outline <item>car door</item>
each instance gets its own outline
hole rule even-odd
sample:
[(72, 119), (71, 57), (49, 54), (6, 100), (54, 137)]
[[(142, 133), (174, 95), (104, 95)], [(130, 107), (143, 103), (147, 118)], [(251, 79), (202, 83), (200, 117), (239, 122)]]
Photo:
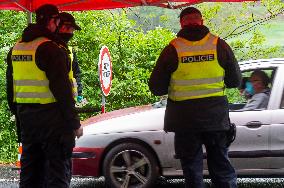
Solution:
[(268, 157), (270, 160), (270, 168), (272, 171), (273, 169), (275, 174), (280, 173), (284, 174), (284, 166), (283, 162), (284, 158), (284, 79), (283, 75), (284, 73), (284, 69), (282, 66), (278, 68), (276, 75), (275, 80), (277, 87), (273, 88), (274, 89), (272, 98), (273, 97), (274, 98), (273, 103), (270, 107), (274, 110), (273, 111), (271, 118), (272, 124), (271, 122), (270, 133), (269, 144), (270, 154)]
[[(261, 170), (266, 169), (267, 171), (270, 167), (270, 160), (269, 156), (271, 151), (270, 150), (270, 136), (272, 121), (272, 116), (274, 112), (274, 109), (276, 97), (276, 89), (273, 87), (271, 91), (268, 105), (266, 109), (261, 109), (245, 111), (230, 111), (230, 117), (231, 121), (237, 125), (237, 135), (235, 141), (230, 148), (229, 156), (238, 173), (239, 174), (254, 175), (258, 175), (262, 174)], [(270, 71), (270, 76), (277, 80), (275, 73), (278, 71), (275, 71), (275, 67), (261, 67), (268, 72)], [(279, 83), (271, 83), (271, 87), (275, 85), (278, 87)], [(252, 68), (248, 71), (254, 71)]]
[(235, 167), (238, 174), (253, 174), (258, 173), (258, 169), (267, 169), (269, 166), (269, 160), (264, 156), (268, 151), (268, 146), (269, 130), (271, 119), (271, 114), (270, 110), (262, 110), (256, 111), (230, 112), (230, 116), (231, 122), (236, 124), (237, 128), (237, 133), (236, 138), (234, 142), (230, 148), (229, 155), (234, 167)]

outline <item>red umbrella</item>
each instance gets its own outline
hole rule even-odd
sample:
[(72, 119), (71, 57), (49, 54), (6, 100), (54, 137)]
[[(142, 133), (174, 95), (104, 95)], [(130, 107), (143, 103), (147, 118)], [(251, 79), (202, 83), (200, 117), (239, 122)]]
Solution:
[(24, 11), (33, 12), (40, 6), (47, 3), (57, 5), (61, 11), (72, 11), (93, 10), (108, 9), (121, 8), (137, 6), (157, 6), (167, 8), (178, 8), (184, 6), (188, 6), (194, 4), (205, 2), (233, 2), (254, 1), (258, 0), (0, 0), (0, 10), (22, 10)]

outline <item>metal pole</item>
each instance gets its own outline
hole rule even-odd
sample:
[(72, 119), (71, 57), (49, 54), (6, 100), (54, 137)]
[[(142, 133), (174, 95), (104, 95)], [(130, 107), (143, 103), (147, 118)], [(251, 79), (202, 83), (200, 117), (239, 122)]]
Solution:
[(27, 24), (33, 23), (32, 22), (32, 12), (28, 11), (27, 12)]
[(105, 113), (106, 111), (105, 107), (106, 101), (106, 99), (103, 93), (102, 95), (102, 107), (101, 111), (102, 109), (101, 113)]

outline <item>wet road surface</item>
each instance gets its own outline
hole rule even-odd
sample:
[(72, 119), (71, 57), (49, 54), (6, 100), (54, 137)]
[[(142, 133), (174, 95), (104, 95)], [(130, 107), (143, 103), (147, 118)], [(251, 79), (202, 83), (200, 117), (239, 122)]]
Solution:
[[(239, 178), (238, 181), (238, 187), (241, 188), (284, 188), (284, 178)], [(19, 178), (19, 174), (17, 170), (12, 170), (12, 166), (0, 166), (0, 188), (18, 188)], [(104, 188), (104, 178), (91, 178), (73, 177), (71, 183), (71, 188)], [(184, 179), (160, 179), (155, 186), (155, 188), (184, 188)], [(205, 181), (208, 188), (210, 188), (210, 182), (207, 178)]]

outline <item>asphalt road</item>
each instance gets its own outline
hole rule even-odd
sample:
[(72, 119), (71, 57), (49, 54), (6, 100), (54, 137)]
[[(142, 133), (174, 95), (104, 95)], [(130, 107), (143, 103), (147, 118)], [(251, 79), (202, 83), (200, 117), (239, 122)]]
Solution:
[[(239, 178), (238, 181), (238, 187), (241, 188), (284, 188), (284, 178), (252, 178), (254, 179), (246, 178)], [(19, 175), (18, 171), (14, 170), (12, 170), (12, 166), (0, 166), (0, 188), (18, 188), (19, 179)], [(71, 183), (71, 188), (104, 188), (104, 178), (87, 178), (73, 177)], [(184, 179), (161, 179), (161, 180), (157, 182), (155, 188), (184, 188)], [(210, 181), (206, 179), (205, 181), (208, 188), (210, 188)]]

